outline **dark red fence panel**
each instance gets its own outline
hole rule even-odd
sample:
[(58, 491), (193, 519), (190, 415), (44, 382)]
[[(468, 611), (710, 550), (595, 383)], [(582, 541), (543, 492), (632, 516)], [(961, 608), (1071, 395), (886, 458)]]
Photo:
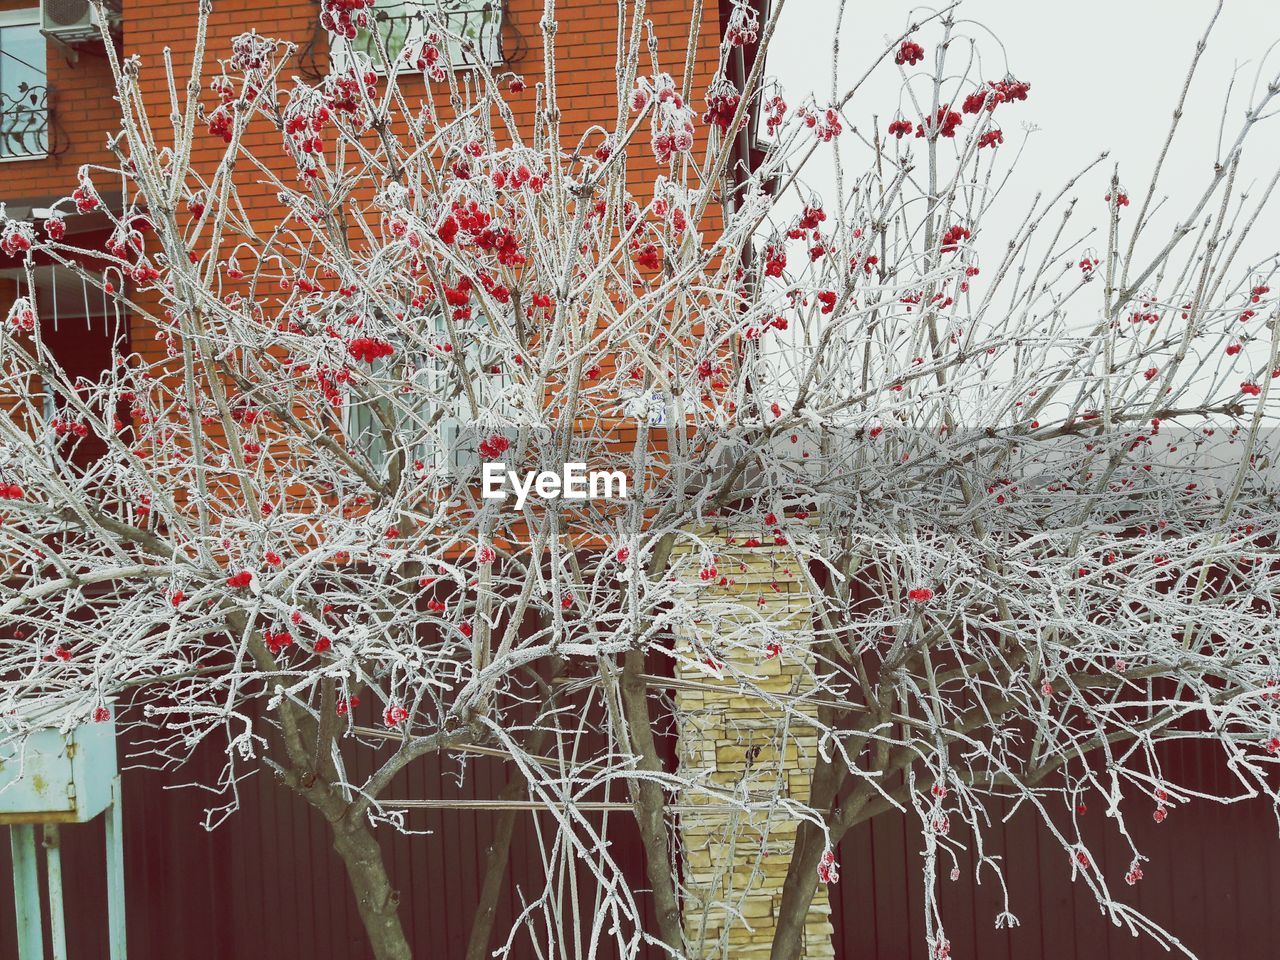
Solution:
[[(1115, 894), (1176, 936), (1202, 960), (1271, 960), (1280, 955), (1280, 912), (1275, 909), (1280, 882), (1272, 876), (1280, 855), (1280, 837), (1270, 803), (1262, 799), (1224, 806), (1200, 800), (1175, 808), (1161, 825), (1144, 811), (1142, 798), (1130, 798), (1127, 821), (1139, 848), (1151, 860), (1143, 864), (1144, 878), (1131, 888), (1123, 881), (1132, 855), (1097, 803), (1081, 819), (1083, 835)], [(1010, 890), (1010, 908), (1021, 923), (1012, 929), (995, 930), (995, 919), (1004, 907), (1000, 884), (990, 872), (974, 883), (971, 837), (953, 829), (970, 851), (960, 859), (960, 879), (949, 880), (950, 864), (940, 867), (939, 893), (953, 960), (1150, 960), (1174, 956), (1146, 938), (1135, 939), (1108, 921), (1083, 880), (1072, 882), (1069, 856), (1031, 810), (1023, 808), (1005, 823), (995, 819), (986, 836), (986, 853), (1002, 857)], [(930, 960), (924, 938), (922, 843), (916, 819), (888, 813), (852, 830), (840, 844), (841, 880), (830, 888), (839, 960)], [(1178, 766), (1179, 782), (1227, 791), (1232, 785), (1218, 746), (1188, 741), (1170, 760)], [(1070, 837), (1070, 815), (1063, 809), (1058, 829)]]

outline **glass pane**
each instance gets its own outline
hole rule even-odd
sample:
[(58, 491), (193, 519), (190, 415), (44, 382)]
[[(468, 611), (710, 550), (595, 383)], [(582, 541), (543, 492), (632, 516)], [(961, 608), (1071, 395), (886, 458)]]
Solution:
[[(375, 29), (385, 42), (389, 59), (393, 61), (399, 56), (408, 39), (411, 23), (408, 18), (410, 12), (405, 3), (400, 0), (378, 0), (374, 7)], [(378, 63), (371, 31), (360, 30), (352, 44), (355, 49), (370, 56), (374, 63)]]
[(0, 157), (41, 156), (47, 152), (46, 76), (46, 42), (37, 23), (0, 27)]
[(34, 23), (0, 28), (0, 91), (7, 101), (19, 99), (26, 88), (45, 85), (46, 77), (46, 40), (40, 33), (39, 25)]

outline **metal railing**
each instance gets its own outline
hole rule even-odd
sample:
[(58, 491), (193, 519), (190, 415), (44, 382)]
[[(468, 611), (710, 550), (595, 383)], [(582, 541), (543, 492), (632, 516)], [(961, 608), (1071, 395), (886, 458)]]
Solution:
[[(451, 37), (448, 46), (449, 57), (455, 67), (473, 66), (478, 63), (493, 64), (503, 62), (502, 38), (503, 0), (400, 0), (400, 2), (378, 3), (374, 9), (375, 28), (382, 37), (393, 60), (407, 45), (419, 42), (442, 22)], [(453, 35), (467, 39), (469, 44), (460, 43)]]
[(17, 86), (16, 92), (0, 91), (0, 160), (45, 157), (49, 151), (49, 114), (47, 102), (48, 88), (42, 85), (38, 86), (22, 83)]

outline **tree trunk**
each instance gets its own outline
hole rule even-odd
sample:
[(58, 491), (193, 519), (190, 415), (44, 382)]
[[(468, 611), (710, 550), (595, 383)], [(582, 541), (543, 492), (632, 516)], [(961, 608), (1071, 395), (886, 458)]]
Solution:
[(353, 820), (345, 815), (330, 822), (333, 832), (335, 849), (344, 862), (362, 920), (376, 960), (411, 960), (412, 954), (398, 915), (399, 892), (393, 888), (385, 866), (381, 849), (371, 829), (361, 820)]
[[(504, 809), (497, 814), (493, 839), (487, 851), (485, 873), (480, 900), (473, 920), (465, 960), (482, 960), (486, 957), (493, 930), (498, 902), (509, 862), (510, 847), (517, 814), (515, 809)], [(515, 800), (523, 798), (526, 794), (524, 778), (505, 787), (500, 799)]]
[[(412, 960), (412, 953), (398, 916), (399, 894), (393, 887), (384, 862), (382, 851), (362, 810), (355, 809), (333, 785), (338, 778), (330, 752), (335, 741), (334, 720), (334, 689), (331, 681), (326, 681), (323, 720), (318, 722), (305, 713), (295, 712), (287, 700), (280, 709), (279, 741), (288, 762), (277, 767), (283, 782), (323, 816), (332, 830), (334, 847), (343, 862), (375, 960)], [(250, 648), (256, 662), (264, 669), (276, 670), (275, 662), (261, 639), (256, 637)], [(244, 623), (240, 620), (236, 628), (243, 633)], [(314, 753), (304, 745), (313, 744)]]
[(817, 868), (824, 850), (824, 840), (821, 831), (808, 821), (798, 826), (792, 857), (784, 884), (774, 939), (769, 960), (799, 960), (805, 925), (817, 885)]
[[(824, 833), (810, 821), (803, 821), (798, 826), (790, 863), (784, 884), (770, 960), (799, 960), (805, 926), (818, 882), (817, 868), (827, 845)], [(818, 756), (812, 779), (810, 802), (815, 809), (830, 812), (848, 771), (841, 765)], [(833, 843), (838, 842), (843, 832), (837, 825), (833, 832)]]
[[(673, 869), (669, 837), (665, 820), (666, 799), (663, 788), (651, 780), (636, 778), (632, 788), (635, 815), (645, 853), (646, 873), (651, 886), (659, 936), (673, 951), (680, 952), (683, 946), (683, 931)], [(649, 711), (648, 690), (643, 678), (644, 654), (633, 649), (626, 654), (621, 691), (631, 746), (639, 755), (639, 770), (658, 772), (663, 768), (653, 735), (652, 720)]]

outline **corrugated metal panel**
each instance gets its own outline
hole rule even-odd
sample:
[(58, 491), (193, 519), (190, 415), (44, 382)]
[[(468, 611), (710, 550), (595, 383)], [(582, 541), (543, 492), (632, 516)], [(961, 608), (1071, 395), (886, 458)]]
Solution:
[[(1136, 797), (1129, 810), (1129, 827), (1140, 850), (1152, 859), (1144, 865), (1144, 879), (1131, 889), (1122, 880), (1132, 856), (1098, 803), (1082, 818), (1084, 837), (1115, 894), (1176, 935), (1202, 960), (1273, 960), (1280, 942), (1280, 916), (1274, 908), (1276, 887), (1271, 868), (1280, 856), (1280, 838), (1267, 800), (1225, 806), (1200, 801), (1175, 809), (1163, 824), (1155, 824)], [(986, 837), (987, 852), (1004, 857), (1013, 910), (1021, 925), (1011, 930), (995, 930), (994, 918), (1004, 908), (998, 882), (988, 873), (980, 886), (973, 881), (972, 857), (960, 859), (960, 879), (950, 882), (943, 867), (939, 888), (952, 958), (982, 960), (1153, 960), (1172, 956), (1147, 938), (1135, 939), (1105, 919), (1084, 882), (1071, 883), (1068, 855), (1027, 808), (1002, 825), (997, 818)], [(848, 960), (927, 960), (923, 921), (921, 842), (916, 825), (897, 815), (886, 815), (852, 830), (840, 844), (841, 882), (831, 888), (838, 957)], [(1219, 747), (1187, 742), (1168, 756), (1185, 781), (1223, 790), (1230, 786)], [(967, 843), (965, 835), (953, 830), (953, 836)], [(1070, 821), (1064, 809), (1060, 826)]]

